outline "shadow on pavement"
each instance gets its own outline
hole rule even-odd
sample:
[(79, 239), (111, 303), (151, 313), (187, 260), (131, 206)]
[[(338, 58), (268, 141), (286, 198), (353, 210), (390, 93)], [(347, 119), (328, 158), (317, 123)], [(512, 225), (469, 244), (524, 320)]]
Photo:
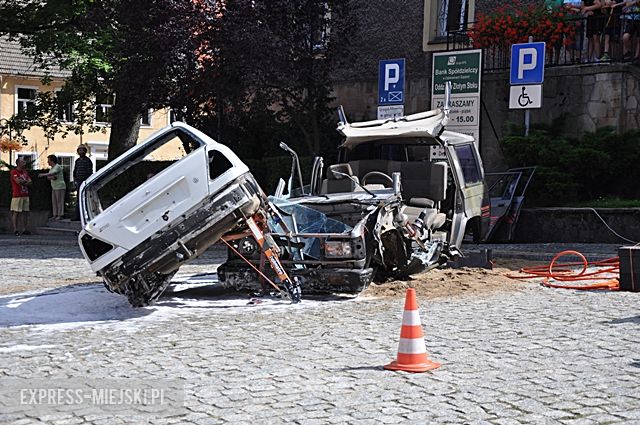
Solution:
[(380, 366), (362, 366), (348, 367), (336, 369), (334, 369), (334, 371), (339, 372), (354, 371), (358, 371), (362, 370), (367, 371), (379, 371), (383, 370), (383, 365), (378, 365)]
[[(259, 296), (249, 291), (238, 291), (233, 289), (223, 288), (219, 283), (218, 277), (216, 273), (201, 273), (184, 277), (182, 276), (177, 276), (172, 280), (172, 284), (163, 294), (160, 299), (170, 297), (186, 299), (211, 299), (246, 300), (247, 303), (252, 300), (256, 301), (251, 305), (260, 305), (261, 301), (273, 303), (289, 303), (288, 299), (283, 299), (278, 296)], [(324, 301), (346, 301), (355, 299), (357, 296), (346, 294), (306, 294), (303, 286), (302, 290), (303, 300)], [(170, 301), (162, 302), (162, 306), (169, 305)]]
[(120, 321), (145, 316), (152, 313), (154, 309), (135, 309), (129, 305), (125, 297), (110, 293), (101, 285), (91, 284), (93, 285), (73, 285), (54, 289), (38, 293), (0, 296), (0, 327), (6, 327), (26, 325), (51, 325), (87, 322)]
[(618, 324), (631, 323), (640, 324), (640, 316), (634, 316), (636, 317), (632, 317), (615, 319), (604, 323), (611, 324)]
[[(124, 296), (108, 292), (102, 284), (76, 284), (36, 293), (25, 293), (0, 296), (0, 328), (27, 325), (51, 325), (113, 321), (123, 321), (147, 316), (160, 309), (175, 309), (204, 308), (219, 309), (268, 307), (290, 307), (290, 301), (285, 298), (267, 296), (263, 297), (256, 297), (246, 292), (238, 292), (221, 287), (215, 273), (178, 277), (155, 304), (146, 308), (132, 308)], [(311, 305), (329, 301), (344, 301), (353, 300), (354, 296), (326, 295), (304, 295), (303, 291), (303, 302), (295, 306)]]

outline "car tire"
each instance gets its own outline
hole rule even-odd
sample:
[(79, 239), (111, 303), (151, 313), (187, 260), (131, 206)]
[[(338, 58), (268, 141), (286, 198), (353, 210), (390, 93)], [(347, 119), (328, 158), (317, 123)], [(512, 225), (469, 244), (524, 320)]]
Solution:
[(171, 279), (175, 273), (175, 272), (168, 274), (162, 274), (140, 273), (131, 278), (127, 284), (127, 289), (125, 293), (130, 304), (134, 307), (142, 307), (147, 306), (155, 302), (162, 294), (166, 289), (170, 283)]
[(482, 242), (481, 237), (482, 239), (481, 225), (481, 221), (477, 216), (468, 221), (466, 225), (465, 234), (470, 234), (472, 238), (472, 242), (475, 244), (478, 244)]

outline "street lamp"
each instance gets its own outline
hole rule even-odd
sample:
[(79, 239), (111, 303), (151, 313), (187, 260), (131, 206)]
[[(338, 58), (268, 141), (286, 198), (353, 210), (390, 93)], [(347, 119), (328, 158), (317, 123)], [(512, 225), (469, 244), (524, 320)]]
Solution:
[[(11, 121), (5, 118), (0, 118), (0, 130), (5, 131), (3, 130), (8, 129), (9, 142), (10, 144), (12, 140), (11, 131)], [(9, 149), (9, 155), (8, 162), (10, 165), (11, 161), (11, 157), (12, 151), (10, 147)]]

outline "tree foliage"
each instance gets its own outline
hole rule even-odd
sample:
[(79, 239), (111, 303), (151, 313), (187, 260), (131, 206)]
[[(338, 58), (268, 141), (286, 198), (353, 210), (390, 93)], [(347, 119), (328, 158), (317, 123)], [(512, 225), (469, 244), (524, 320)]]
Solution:
[(195, 112), (189, 119), (199, 120), (202, 127), (216, 128), (211, 132), (241, 152), (254, 157), (281, 152), (277, 147), (279, 141), (285, 140), (304, 154), (333, 154), (337, 143), (335, 131), (336, 118), (329, 105), (333, 102), (331, 72), (348, 58), (348, 38), (353, 29), (348, 1), (290, 0), (256, 1), (248, 0), (226, 0), (218, 26), (212, 27), (214, 32), (208, 39), (215, 40), (217, 56), (211, 67), (206, 67), (193, 99), (194, 105), (188, 109)]
[[(113, 158), (136, 143), (142, 112), (148, 109), (172, 106), (172, 99), (187, 88), (186, 82), (192, 79), (191, 73), (197, 66), (203, 44), (202, 29), (210, 25), (211, 8), (206, 2), (168, 0), (75, 0), (27, 1), (6, 1), (2, 4), (0, 24), (10, 20), (11, 15), (15, 21), (0, 29), (20, 38), (25, 50), (45, 67), (52, 65), (72, 71), (60, 97), (85, 105), (87, 100), (115, 93), (115, 100), (111, 113), (112, 122), (108, 157)], [(48, 99), (42, 99), (41, 105), (55, 107)], [(54, 116), (57, 110), (49, 110), (49, 115)]]
[[(227, 0), (223, 2), (200, 0), (10, 0), (0, 1), (0, 30), (20, 37), (25, 49), (44, 66), (53, 65), (72, 71), (62, 92), (55, 99), (43, 97), (38, 103), (50, 111), (48, 121), (42, 113), (38, 122), (50, 134), (68, 131), (82, 132), (92, 121), (87, 115), (95, 106), (88, 100), (115, 93), (115, 103), (111, 112), (110, 159), (136, 143), (141, 114), (148, 109), (170, 107), (178, 111), (180, 118), (198, 127), (251, 157), (272, 153), (280, 140), (286, 140), (305, 154), (333, 153), (335, 149), (335, 118), (329, 106), (332, 100), (331, 71), (348, 56), (344, 53), (352, 26), (348, 1), (332, 0)], [(64, 129), (53, 119), (56, 106), (71, 101), (81, 104), (76, 119), (79, 123), (74, 128)]]

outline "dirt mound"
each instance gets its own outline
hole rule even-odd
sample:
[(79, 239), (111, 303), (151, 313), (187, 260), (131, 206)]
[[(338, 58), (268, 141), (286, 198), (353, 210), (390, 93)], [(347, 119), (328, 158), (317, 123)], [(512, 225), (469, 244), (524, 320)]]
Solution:
[(492, 270), (475, 268), (445, 269), (435, 269), (425, 273), (414, 275), (411, 280), (403, 281), (394, 281), (377, 284), (373, 283), (363, 292), (361, 296), (380, 297), (401, 297), (405, 295), (407, 288), (414, 288), (419, 296), (426, 296), (432, 298), (458, 296), (480, 296), (502, 291), (519, 291), (532, 283), (515, 280), (504, 276), (508, 273), (513, 273), (523, 267), (545, 264), (544, 263), (519, 260), (497, 260)]

